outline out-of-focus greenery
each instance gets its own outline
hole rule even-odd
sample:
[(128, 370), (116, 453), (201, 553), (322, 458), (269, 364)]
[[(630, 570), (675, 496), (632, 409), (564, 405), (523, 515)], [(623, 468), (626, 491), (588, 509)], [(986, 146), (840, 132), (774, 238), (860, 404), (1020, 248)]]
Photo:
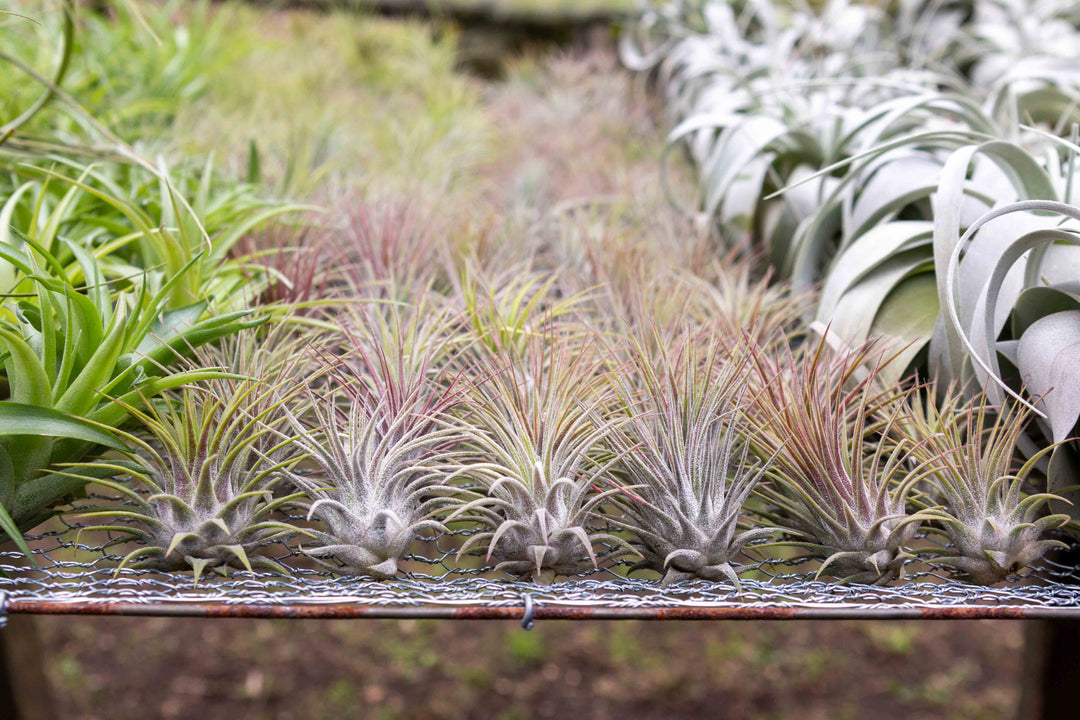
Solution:
[[(99, 121), (128, 141), (157, 136), (169, 127), (179, 108), (200, 98), (207, 90), (207, 75), (213, 67), (228, 66), (244, 49), (232, 39), (232, 25), (208, 3), (131, 4), (119, 1), (108, 4), (106, 12), (93, 12), (82, 6), (74, 8), (75, 30), (71, 61), (61, 87)], [(10, 15), (0, 17), (4, 51), (26, 62), (33, 70), (47, 75), (55, 62), (56, 48), (64, 18), (61, 0), (9, 0)], [(58, 136), (68, 139), (85, 138), (86, 124), (62, 104), (55, 103), (41, 111), (23, 131), (28, 134)], [(0, 76), (0, 118), (8, 118), (23, 110), (41, 90), (24, 73), (5, 70)], [(175, 22), (182, 11), (185, 23)]]
[[(479, 94), (466, 77), (454, 73), (456, 34), (451, 29), (377, 18), (360, 13), (272, 13), (241, 5), (181, 2), (152, 4), (115, 2), (104, 16), (81, 8), (76, 17), (76, 45), (63, 88), (108, 128), (146, 153), (177, 157), (216, 154), (228, 170), (241, 175), (250, 168), (248, 148), (256, 150), (261, 179), (285, 195), (306, 195), (326, 185), (368, 189), (377, 179), (380, 192), (447, 189), (475, 164), (487, 128), (478, 107)], [(6, 50), (46, 76), (53, 64), (61, 14), (56, 0), (13, 0), (12, 15), (0, 16)], [(68, 140), (85, 140), (85, 123), (58, 103), (38, 115), (24, 130), (26, 134), (58, 136)], [(38, 89), (19, 73), (0, 73), (0, 118), (10, 118), (32, 101)]]
[(294, 194), (309, 192), (321, 183), (367, 188), (377, 179), (380, 192), (415, 191), (417, 182), (427, 190), (444, 190), (473, 167), (487, 128), (478, 106), (479, 94), (466, 78), (454, 73), (456, 36), (449, 30), (434, 32), (430, 26), (411, 22), (397, 22), (359, 15), (296, 13), (275, 15), (235, 6), (222, 10), (231, 29), (229, 44), (245, 48), (241, 58), (209, 67), (206, 96), (197, 104), (187, 104), (173, 127), (173, 142), (185, 152), (226, 154), (253, 141), (261, 152), (269, 181)]
[(434, 0), (429, 4), (435, 7), (442, 6), (462, 6), (466, 7), (484, 5), (491, 5), (507, 11), (532, 11), (536, 12), (578, 14), (591, 11), (632, 11), (642, 4), (637, 0), (497, 0), (493, 3), (488, 0)]

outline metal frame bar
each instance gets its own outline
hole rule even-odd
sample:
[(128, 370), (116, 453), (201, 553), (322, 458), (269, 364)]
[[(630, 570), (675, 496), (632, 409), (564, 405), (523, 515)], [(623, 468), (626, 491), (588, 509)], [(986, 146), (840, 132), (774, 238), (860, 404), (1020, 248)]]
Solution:
[[(656, 607), (612, 607), (532, 602), (531, 618), (537, 620), (854, 620), (1063, 619), (1080, 619), (1080, 607), (957, 605), (929, 605), (909, 606), (804, 604), (781, 607), (736, 604)], [(338, 619), (372, 618), (493, 619), (523, 620), (526, 616), (525, 600), (521, 605), (404, 605), (366, 604), (362, 601), (333, 603), (285, 602), (278, 604), (161, 601), (141, 602), (106, 601), (91, 599), (54, 600), (10, 598), (5, 609), (10, 614), (196, 617), (213, 618)]]

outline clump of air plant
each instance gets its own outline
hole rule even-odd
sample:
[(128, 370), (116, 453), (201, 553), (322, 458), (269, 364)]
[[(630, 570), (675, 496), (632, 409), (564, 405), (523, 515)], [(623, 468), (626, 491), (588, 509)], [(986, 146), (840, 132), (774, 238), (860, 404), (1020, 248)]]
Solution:
[(777, 281), (770, 269), (755, 275), (756, 263), (736, 252), (730, 252), (725, 256), (707, 263), (699, 273), (699, 285), (703, 300), (699, 304), (705, 313), (722, 327), (727, 335), (747, 334), (760, 346), (789, 339), (784, 335), (796, 330), (799, 326), (798, 319), (812, 308), (814, 297), (809, 293), (796, 293), (786, 281)]
[(629, 418), (609, 440), (618, 457), (617, 473), (631, 488), (616, 497), (625, 519), (613, 521), (631, 531), (644, 560), (634, 567), (648, 567), (663, 574), (662, 585), (694, 578), (709, 580), (728, 579), (739, 587), (737, 557), (748, 542), (777, 533), (774, 528), (739, 529), (744, 504), (769, 465), (751, 458), (743, 411), (747, 363), (745, 354), (732, 356), (722, 342), (710, 333), (686, 333), (676, 342), (670, 355), (666, 349), (655, 359), (636, 345), (631, 351), (632, 371), (641, 387), (634, 388), (625, 377), (625, 370), (616, 370), (611, 381), (618, 387), (619, 399)]
[(476, 352), (488, 355), (505, 351), (521, 357), (533, 338), (547, 334), (558, 324), (569, 323), (573, 314), (582, 309), (582, 295), (562, 296), (556, 288), (557, 275), (538, 273), (528, 264), (519, 264), (499, 272), (482, 269), (467, 259), (451, 278), (453, 287), (447, 304), (461, 321), (456, 331), (473, 345)]
[(417, 211), (408, 206), (374, 205), (356, 203), (343, 210), (344, 227), (334, 235), (343, 264), (340, 269), (346, 283), (354, 296), (387, 300), (408, 300), (404, 295), (416, 288), (431, 286), (437, 278), (440, 265), (437, 261), (443, 253), (429, 222)]
[(1025, 493), (1024, 487), (1039, 460), (1056, 446), (1051, 445), (1020, 464), (1017, 460), (1018, 443), (1030, 418), (1028, 410), (1010, 405), (994, 408), (981, 397), (968, 402), (949, 392), (940, 404), (931, 400), (912, 406), (911, 418), (912, 432), (923, 440), (918, 449), (927, 464), (926, 493), (939, 504), (924, 513), (935, 521), (932, 527), (949, 542), (938, 558), (974, 583), (989, 585), (1001, 581), (1038, 561), (1049, 550), (1066, 544), (1046, 537), (1050, 532), (1067, 524), (1069, 517), (1063, 514), (1039, 515), (1048, 502), (1061, 499), (1049, 493)]
[(642, 253), (611, 261), (610, 266), (598, 268), (598, 286), (594, 303), (598, 310), (590, 318), (599, 333), (606, 335), (633, 332), (648, 345), (660, 339), (659, 335), (650, 331), (656, 328), (680, 328), (689, 322), (702, 321), (699, 315), (691, 316), (692, 312), (699, 308), (702, 295), (694, 277), (683, 269), (666, 264), (660, 259)]
[(131, 485), (108, 480), (96, 481), (125, 495), (127, 505), (90, 511), (87, 517), (114, 517), (122, 522), (101, 527), (144, 543), (125, 557), (119, 569), (193, 570), (196, 583), (205, 569), (215, 569), (264, 567), (279, 572), (287, 572), (279, 563), (258, 553), (266, 543), (297, 533), (299, 529), (274, 517), (277, 510), (294, 499), (289, 496), (274, 498), (272, 492), (282, 472), (298, 459), (275, 442), (268, 443), (282, 423), (282, 405), (290, 399), (292, 380), (285, 377), (232, 379), (218, 378), (187, 386), (144, 409), (125, 408), (141, 427), (124, 438), (135, 451), (127, 461), (101, 461), (90, 466), (130, 474)]
[(851, 582), (882, 583), (901, 577), (905, 561), (913, 557), (908, 548), (924, 515), (909, 512), (908, 499), (919, 476), (918, 469), (910, 467), (912, 440), (901, 433), (899, 390), (880, 387), (876, 379), (881, 363), (872, 362), (872, 344), (851, 352), (829, 352), (825, 340), (796, 358), (787, 353), (784, 364), (759, 352), (755, 359), (758, 387), (750, 410), (760, 454), (774, 458), (767, 481), (757, 491), (772, 507), (767, 517), (799, 539), (794, 544), (824, 562), (819, 570)]
[(497, 561), (496, 569), (546, 584), (555, 575), (575, 575), (598, 567), (595, 545), (602, 542), (632, 552), (627, 542), (589, 523), (592, 511), (620, 490), (595, 491), (606, 468), (603, 440), (616, 429), (619, 421), (601, 418), (600, 411), (612, 394), (600, 375), (602, 359), (591, 344), (552, 334), (530, 337), (521, 354), (505, 350), (492, 354), (483, 366), (485, 378), (471, 386), (462, 413), (465, 442), (460, 475), (477, 486), (477, 490), (462, 490), (454, 500), (458, 507), (448, 519), (465, 518), (478, 522), (483, 529), (462, 546), (459, 555), (486, 543), (486, 559)]
[(445, 502), (445, 496), (456, 490), (445, 483), (451, 471), (445, 463), (460, 434), (450, 422), (450, 413), (460, 396), (456, 384), (438, 364), (439, 345), (415, 345), (415, 324), (403, 326), (398, 318), (387, 338), (377, 331), (359, 335), (343, 329), (345, 357), (324, 356), (327, 386), (308, 391), (309, 407), (305, 417), (288, 414), (291, 443), (306, 453), (307, 472), (290, 471), (292, 482), (303, 491), (308, 518), (320, 521), (326, 530), (315, 531), (315, 544), (302, 549), (307, 556), (333, 571), (385, 579), (394, 577), (409, 547), (423, 530), (446, 530), (434, 517)]
[(231, 256), (246, 263), (245, 272), (249, 277), (256, 273), (264, 280), (265, 287), (258, 298), (252, 300), (260, 305), (278, 304), (288, 306), (296, 313), (307, 314), (310, 307), (319, 304), (332, 294), (333, 280), (331, 270), (335, 265), (334, 252), (324, 237), (318, 235), (310, 228), (298, 228), (279, 224), (258, 232), (242, 236), (230, 250)]

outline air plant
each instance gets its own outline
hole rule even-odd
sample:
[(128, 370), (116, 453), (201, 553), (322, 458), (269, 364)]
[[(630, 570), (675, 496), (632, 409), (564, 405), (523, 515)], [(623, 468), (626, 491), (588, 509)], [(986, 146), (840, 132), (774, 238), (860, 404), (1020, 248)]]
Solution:
[(409, 547), (423, 530), (446, 530), (434, 517), (455, 489), (446, 483), (453, 470), (447, 464), (460, 435), (449, 415), (461, 398), (457, 383), (440, 364), (441, 344), (414, 345), (415, 328), (397, 323), (389, 327), (389, 338), (378, 332), (360, 333), (344, 328), (342, 334), (346, 352), (342, 358), (322, 354), (326, 386), (308, 390), (308, 407), (305, 415), (287, 414), (289, 441), (307, 455), (306, 467), (289, 472), (293, 484), (303, 492), (308, 519), (317, 519), (325, 529), (315, 531), (315, 543), (303, 548), (304, 554), (333, 571), (387, 579), (395, 576)]
[(290, 308), (292, 313), (304, 315), (311, 314), (314, 308), (327, 303), (335, 288), (331, 271), (338, 260), (325, 237), (307, 227), (299, 228), (285, 224), (276, 224), (262, 230), (244, 235), (231, 249), (230, 256), (252, 267), (244, 273), (257, 282), (265, 282), (265, 287), (255, 302), (260, 305), (276, 305)]
[(757, 386), (750, 412), (756, 447), (763, 457), (773, 457), (768, 479), (756, 491), (771, 507), (764, 515), (796, 538), (792, 544), (824, 562), (818, 571), (852, 582), (881, 584), (902, 576), (904, 563), (912, 557), (909, 547), (925, 514), (909, 511), (909, 497), (921, 474), (918, 465), (911, 467), (913, 441), (903, 435), (899, 420), (901, 391), (880, 386), (877, 375), (883, 360), (875, 357), (872, 343), (854, 351), (832, 352), (825, 337), (801, 357), (781, 356), (783, 363), (760, 352), (756, 354), (754, 379)]
[(408, 301), (410, 289), (431, 286), (439, 277), (439, 262), (443, 249), (432, 229), (430, 221), (411, 208), (387, 206), (380, 208), (361, 203), (351, 203), (341, 214), (345, 225), (331, 235), (330, 245), (334, 245), (342, 261), (341, 274), (354, 295), (385, 300)]
[(702, 302), (698, 303), (705, 319), (714, 322), (727, 337), (737, 338), (744, 333), (760, 346), (780, 341), (798, 332), (800, 316), (809, 310), (816, 298), (812, 292), (794, 292), (789, 283), (775, 280), (773, 271), (767, 269), (759, 276), (754, 273), (755, 263), (732, 252), (723, 257), (712, 260), (704, 267), (696, 284), (702, 294)]
[(640, 387), (634, 387), (619, 368), (611, 377), (628, 420), (608, 440), (619, 458), (616, 468), (620, 480), (633, 488), (614, 496), (624, 518), (612, 522), (631, 531), (643, 559), (637, 566), (661, 572), (663, 585), (692, 578), (711, 580), (727, 579), (739, 587), (737, 557), (748, 542), (778, 533), (775, 528), (739, 529), (744, 504), (770, 464), (754, 460), (743, 415), (747, 364), (745, 351), (731, 355), (720, 339), (709, 333), (685, 332), (675, 345), (654, 360), (636, 344), (631, 351), (633, 375)]
[(462, 409), (465, 457), (460, 461), (459, 476), (477, 487), (473, 490), (464, 489), (452, 500), (456, 506), (448, 520), (470, 518), (483, 528), (462, 546), (458, 557), (486, 544), (485, 560), (497, 562), (496, 569), (547, 584), (556, 575), (574, 575), (599, 567), (595, 544), (606, 543), (620, 551), (635, 552), (624, 540), (590, 523), (595, 510), (620, 489), (596, 490), (612, 462), (602, 443), (622, 421), (602, 417), (600, 412), (612, 395), (599, 376), (602, 359), (592, 344), (550, 333), (529, 338), (523, 354), (504, 350), (488, 356), (481, 381), (473, 383)]
[(1024, 491), (1039, 461), (1056, 446), (1050, 445), (1018, 464), (1018, 446), (1032, 413), (1017, 405), (992, 406), (982, 397), (967, 402), (951, 391), (937, 404), (930, 399), (912, 406), (910, 418), (913, 435), (921, 440), (916, 453), (924, 458), (928, 471), (925, 477), (928, 508), (923, 515), (936, 521), (930, 526), (948, 542), (938, 558), (975, 583), (989, 585), (1004, 579), (1037, 562), (1049, 549), (1067, 545), (1046, 535), (1068, 523), (1068, 514), (1041, 514), (1047, 504), (1059, 497), (1048, 493), (1031, 493)]
[(295, 392), (295, 379), (287, 372), (274, 377), (242, 378), (230, 377), (187, 386), (144, 408), (125, 407), (140, 427), (123, 437), (134, 450), (129, 460), (112, 461), (104, 459), (83, 467), (130, 474), (130, 484), (107, 479), (95, 481), (120, 493), (127, 500), (123, 505), (91, 509), (81, 517), (115, 517), (116, 523), (85, 528), (110, 531), (142, 544), (125, 556), (117, 571), (127, 567), (168, 571), (192, 569), (196, 584), (206, 568), (226, 572), (229, 567), (252, 571), (255, 566), (286, 573), (281, 564), (259, 552), (265, 545), (302, 531), (274, 515), (294, 497), (273, 497), (273, 490), (285, 470), (300, 458), (277, 442), (267, 442), (284, 423), (283, 407)]
[(453, 287), (447, 302), (460, 320), (458, 332), (465, 336), (478, 354), (512, 352), (522, 358), (535, 337), (548, 334), (556, 324), (569, 322), (582, 304), (583, 295), (560, 296), (556, 287), (556, 274), (539, 274), (526, 265), (520, 265), (498, 272), (485, 271), (466, 259), (452, 278)]

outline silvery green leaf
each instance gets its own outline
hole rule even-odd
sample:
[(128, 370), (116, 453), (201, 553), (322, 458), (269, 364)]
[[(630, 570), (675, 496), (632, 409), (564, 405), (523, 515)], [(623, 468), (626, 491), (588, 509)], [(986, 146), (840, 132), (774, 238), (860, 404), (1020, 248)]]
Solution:
[(893, 290), (909, 275), (928, 262), (927, 254), (916, 250), (898, 254), (877, 266), (873, 272), (847, 289), (830, 315), (819, 315), (818, 320), (829, 325), (832, 332), (842, 338), (851, 346), (857, 346), (867, 340), (879, 309)]
[(1061, 442), (1068, 437), (1080, 416), (1080, 377), (1075, 370), (1080, 364), (1080, 309), (1048, 315), (1036, 321), (1028, 328), (1020, 339), (1018, 350), (1018, 360), (1022, 378), (1031, 396), (1041, 398), (1037, 404), (1045, 412), (1052, 431), (1054, 442)]
[(882, 166), (862, 183), (855, 200), (848, 232), (854, 238), (868, 231), (870, 227), (919, 198), (928, 197), (937, 187), (942, 167), (940, 163), (924, 155), (894, 153)]
[(932, 232), (932, 223), (924, 221), (897, 221), (874, 227), (845, 249), (833, 263), (826, 277), (818, 305), (818, 318), (823, 319), (831, 315), (844, 292), (873, 269), (902, 250), (909, 249), (922, 240), (929, 240)]
[[(939, 294), (943, 307), (948, 307), (957, 320), (952, 325), (944, 324), (940, 333), (941, 339), (939, 355), (949, 370), (949, 375), (955, 378), (961, 375), (965, 359), (966, 338), (961, 337), (965, 325), (961, 319), (966, 312), (973, 312), (978, 300), (967, 287), (968, 296), (957, 293), (958, 280), (952, 276), (967, 242), (974, 234), (973, 228), (983, 226), (991, 217), (997, 218), (1028, 208), (1015, 205), (1007, 206), (1008, 210), (997, 209), (986, 214), (961, 237), (961, 225), (966, 193), (969, 189), (967, 180), (968, 170), (977, 154), (993, 159), (1012, 178), (1017, 192), (1026, 197), (1056, 199), (1056, 191), (1047, 173), (1020, 147), (1001, 140), (964, 147), (954, 152), (943, 169), (939, 187), (933, 201), (934, 219), (934, 254)], [(994, 362), (993, 358), (986, 359), (987, 350), (982, 359), (975, 362), (980, 365)], [(986, 335), (996, 335), (991, 330)], [(996, 298), (993, 307), (997, 309)]]
[(1011, 317), (1010, 332), (1013, 337), (1018, 338), (1036, 321), (1051, 314), (1072, 310), (1080, 310), (1080, 283), (1075, 283), (1074, 292), (1071, 293), (1059, 287), (1035, 287), (1024, 290), (1017, 299)]
[(869, 335), (885, 338), (884, 349), (898, 352), (893, 361), (881, 369), (880, 376), (886, 384), (899, 382), (910, 364), (929, 341), (937, 322), (940, 310), (934, 277), (931, 272), (913, 272), (895, 286), (879, 307)]

